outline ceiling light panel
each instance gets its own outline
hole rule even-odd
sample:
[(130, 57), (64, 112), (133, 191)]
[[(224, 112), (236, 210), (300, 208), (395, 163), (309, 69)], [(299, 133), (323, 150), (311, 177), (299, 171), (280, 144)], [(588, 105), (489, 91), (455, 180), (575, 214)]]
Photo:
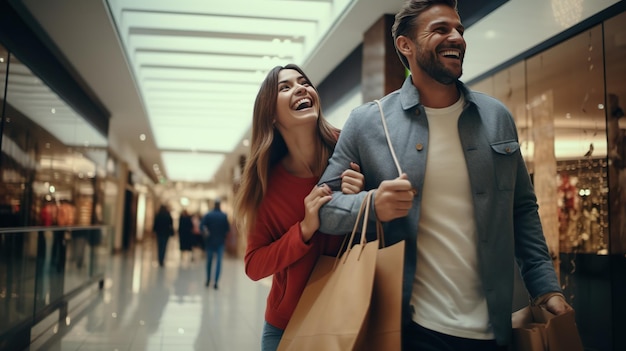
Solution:
[(170, 179), (174, 179), (182, 181), (197, 182), (209, 182), (221, 164), (224, 160), (224, 155), (216, 154), (200, 153), (192, 152), (194, 153), (172, 152), (167, 151), (162, 153), (162, 157), (164, 164), (164, 168)]
[(223, 98), (219, 98), (225, 94), (216, 93), (210, 90), (174, 90), (170, 91), (160, 90), (152, 90), (146, 94), (152, 102), (146, 110), (155, 111), (159, 108), (177, 107), (184, 108), (195, 108), (204, 110), (208, 113), (216, 108), (225, 107), (226, 109), (236, 111), (254, 102), (254, 97), (249, 96), (254, 93), (242, 94), (233, 93)]
[(183, 52), (204, 53), (211, 53), (218, 52), (226, 54), (255, 56), (274, 55), (279, 54), (292, 56), (297, 59), (300, 59), (303, 53), (303, 39), (298, 40), (294, 38), (276, 41), (275, 38), (267, 39), (249, 39), (233, 37), (227, 38), (205, 37), (187, 37), (178, 35), (152, 35), (134, 34), (129, 36), (128, 41), (129, 51), (152, 50), (177, 51)]
[(292, 58), (267, 57), (242, 56), (209, 54), (168, 53), (167, 53), (157, 52), (139, 52), (134, 54), (134, 62), (135, 68), (139, 71), (144, 67), (151, 68), (158, 67), (163, 68), (174, 67), (203, 69), (248, 70), (246, 71), (264, 70), (268, 70), (268, 65), (273, 66), (287, 63), (292, 61)]
[(187, 68), (161, 68), (145, 67), (141, 69), (142, 81), (157, 80), (172, 80), (185, 81), (183, 80), (198, 81), (229, 82), (232, 83), (250, 83), (258, 87), (265, 75), (257, 73), (260, 71), (225, 70), (202, 69), (202, 70)]
[[(189, 112), (179, 112), (175, 111), (171, 112), (163, 111), (155, 112), (154, 115), (155, 120), (160, 126), (164, 126), (164, 124), (174, 121), (179, 124), (186, 123), (205, 123), (209, 122), (215, 125), (222, 124), (226, 125), (236, 123), (242, 123), (247, 124), (251, 116), (250, 113), (251, 109), (242, 109), (232, 112), (226, 109), (216, 109), (208, 113), (205, 111), (200, 110)], [(246, 118), (240, 118), (243, 114)]]
[(243, 120), (244, 123), (248, 123), (251, 115), (252, 108), (250, 104), (250, 108), (246, 108), (247, 106), (234, 111), (225, 108), (217, 109), (219, 108), (214, 109), (209, 112), (203, 109), (189, 110), (180, 111), (175, 109), (165, 110), (166, 109), (161, 109), (155, 112), (150, 112), (154, 114), (155, 121), (160, 124), (163, 123), (167, 123), (174, 119), (179, 123), (183, 122), (188, 123), (207, 122), (225, 124), (235, 123), (238, 120)]
[[(233, 36), (237, 34), (252, 37), (268, 36), (291, 37), (302, 37), (306, 40), (311, 41), (317, 30), (317, 21), (297, 20), (254, 17), (240, 17), (241, 15), (226, 16), (205, 14), (194, 14), (139, 12), (131, 10), (122, 12), (121, 25), (122, 33), (126, 36), (136, 33), (148, 33), (152, 29), (158, 30), (159, 33), (186, 34), (202, 36), (210, 34)], [(254, 28), (253, 32), (249, 28)], [(284, 30), (288, 28), (288, 33)]]
[[(232, 93), (223, 93), (211, 91), (196, 92), (188, 91), (178, 91), (156, 90), (145, 92), (144, 96), (153, 99), (155, 103), (159, 103), (170, 101), (190, 102), (195, 101), (205, 101), (211, 99), (215, 99), (225, 101), (239, 102), (248, 101), (245, 99), (250, 99), (249, 92), (248, 94)], [(253, 101), (254, 97), (250, 100)]]
[(151, 104), (150, 109), (149, 107), (150, 112), (155, 114), (166, 112), (183, 113), (189, 113), (193, 114), (198, 110), (206, 115), (216, 115), (215, 111), (223, 111), (230, 115), (236, 115), (244, 111), (251, 110), (252, 103), (247, 101), (243, 101), (235, 107), (231, 101), (221, 101), (195, 101), (191, 103), (178, 102), (174, 101), (157, 103)]
[(189, 128), (189, 126), (178, 124), (172, 124), (165, 128), (157, 129), (154, 134), (160, 148), (170, 150), (195, 150), (227, 153), (237, 146), (238, 142), (243, 136), (243, 132), (242, 125), (233, 124), (227, 127), (222, 127), (211, 125), (206, 123), (202, 126), (197, 126), (193, 128)]
[(344, 6), (347, 0), (335, 1), (331, 0), (323, 1), (315, 0), (307, 1), (299, 0), (295, 1), (273, 0), (233, 0), (229, 1), (207, 0), (175, 1), (167, 0), (107, 0), (111, 8), (120, 14), (123, 8), (138, 10), (148, 10), (158, 12), (199, 13), (227, 16), (239, 15), (248, 17), (259, 16), (274, 18), (292, 18), (302, 20), (318, 18), (327, 18), (331, 16), (331, 11), (336, 8), (338, 4)]
[(196, 91), (208, 93), (215, 92), (227, 93), (232, 93), (240, 95), (256, 94), (258, 90), (258, 86), (254, 84), (246, 84), (236, 83), (220, 82), (212, 83), (214, 82), (192, 81), (158, 81), (151, 80), (143, 82), (143, 85), (147, 91), (156, 90), (183, 91), (187, 91), (192, 92)]

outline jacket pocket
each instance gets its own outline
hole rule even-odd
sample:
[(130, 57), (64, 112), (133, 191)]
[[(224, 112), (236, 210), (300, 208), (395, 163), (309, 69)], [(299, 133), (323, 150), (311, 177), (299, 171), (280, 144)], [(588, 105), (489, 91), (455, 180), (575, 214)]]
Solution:
[(511, 140), (507, 141), (503, 141), (491, 143), (491, 148), (493, 152), (495, 178), (497, 183), (498, 190), (513, 191), (515, 184), (515, 179), (517, 171), (517, 159), (520, 146), (516, 140)]

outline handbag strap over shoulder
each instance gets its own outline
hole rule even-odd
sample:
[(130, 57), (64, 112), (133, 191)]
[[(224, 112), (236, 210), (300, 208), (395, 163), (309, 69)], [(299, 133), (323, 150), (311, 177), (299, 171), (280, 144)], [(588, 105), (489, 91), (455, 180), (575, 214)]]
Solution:
[[(382, 105), (379, 100), (375, 99), (374, 101), (378, 106), (383, 127), (387, 143), (393, 160), (398, 172), (398, 176), (402, 174), (402, 170), (400, 166), (399, 162), (394, 149), (392, 145), (391, 140), (387, 126), (385, 117)], [(381, 222), (377, 220), (377, 235), (380, 241), (380, 246), (384, 247), (386, 246), (383, 227)]]
[(391, 141), (386, 122), (385, 117), (382, 106), (379, 100), (378, 101), (377, 99), (373, 101), (377, 104), (380, 111), (380, 115), (387, 142), (388, 145), (392, 156), (392, 158), (396, 166), (398, 171), (398, 175), (402, 175), (402, 171), (398, 160), (393, 147)]

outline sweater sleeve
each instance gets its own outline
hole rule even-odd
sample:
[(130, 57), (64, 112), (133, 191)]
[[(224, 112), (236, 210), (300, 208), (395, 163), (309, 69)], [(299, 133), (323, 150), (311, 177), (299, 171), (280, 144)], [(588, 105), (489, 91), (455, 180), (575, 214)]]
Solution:
[[(306, 254), (312, 247), (303, 241), (299, 221), (289, 227), (286, 233), (273, 233), (267, 217), (266, 212), (260, 211), (256, 221), (254, 229), (248, 234), (246, 253), (244, 259), (246, 273), (250, 279), (255, 281), (272, 275), (284, 269), (298, 260)], [(274, 236), (280, 236), (278, 239)]]

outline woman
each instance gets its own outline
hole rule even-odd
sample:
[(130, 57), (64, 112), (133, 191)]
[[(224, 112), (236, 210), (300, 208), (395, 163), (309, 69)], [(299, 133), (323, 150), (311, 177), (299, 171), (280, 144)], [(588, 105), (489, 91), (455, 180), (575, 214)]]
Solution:
[(193, 239), (192, 234), (193, 226), (192, 217), (185, 208), (180, 215), (178, 224), (179, 242), (179, 247), (181, 254), (181, 260), (184, 258), (186, 251), (190, 257), (190, 260), (193, 261), (192, 244)]
[[(331, 199), (331, 191), (327, 185), (316, 185), (335, 146), (339, 130), (333, 127), (323, 118), (318, 93), (305, 74), (298, 66), (290, 64), (284, 67), (276, 67), (270, 71), (261, 85), (254, 105), (251, 150), (251, 154), (245, 166), (235, 208), (238, 227), (247, 234), (247, 246), (244, 260), (246, 273), (254, 281), (273, 275), (273, 280), (267, 303), (262, 340), (262, 351), (276, 350), (283, 333), (300, 297), (318, 257), (323, 254), (335, 255), (341, 244), (342, 236), (330, 236), (317, 232), (319, 225), (318, 212), (321, 206)], [(363, 177), (358, 166), (352, 163), (342, 175), (342, 190), (346, 193), (358, 193), (363, 188)]]

